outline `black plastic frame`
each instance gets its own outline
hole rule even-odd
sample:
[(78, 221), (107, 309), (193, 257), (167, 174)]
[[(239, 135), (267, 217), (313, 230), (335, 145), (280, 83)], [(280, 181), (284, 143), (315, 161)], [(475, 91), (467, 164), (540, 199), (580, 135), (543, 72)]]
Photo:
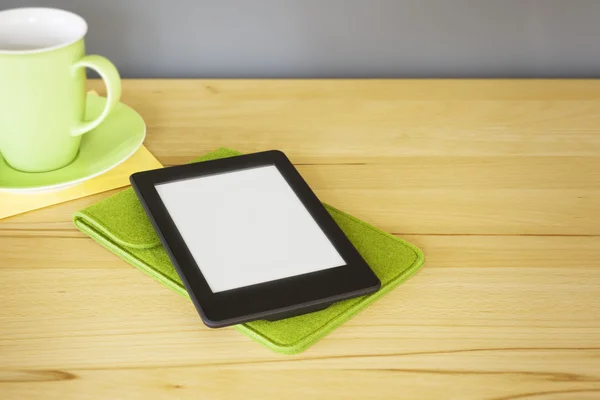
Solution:
[[(375, 292), (380, 288), (380, 281), (332, 218), (284, 153), (274, 150), (136, 173), (129, 178), (135, 191), (202, 319), (207, 326), (216, 328), (261, 319), (270, 320), (298, 315), (326, 307), (335, 302)], [(212, 292), (157, 192), (155, 186), (163, 183), (271, 165), (274, 165), (282, 175), (343, 259), (347, 265), (216, 293)]]

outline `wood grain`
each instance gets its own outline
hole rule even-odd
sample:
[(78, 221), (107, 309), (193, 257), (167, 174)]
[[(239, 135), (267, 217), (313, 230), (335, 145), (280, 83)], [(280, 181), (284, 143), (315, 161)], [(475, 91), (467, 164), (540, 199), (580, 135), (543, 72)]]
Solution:
[[(284, 149), (321, 199), (420, 246), (427, 257), (422, 271), (304, 353), (294, 356), (278, 356), (232, 329), (211, 330), (202, 325), (189, 301), (169, 291), (85, 237), (71, 223), (71, 213), (112, 193), (101, 194), (0, 221), (0, 399), (60, 398), (64, 399), (265, 398), (533, 399), (600, 399), (600, 95), (600, 81), (386, 80), (291, 80), (125, 80), (123, 100), (139, 111), (148, 124), (147, 146), (164, 164), (180, 164), (221, 145), (245, 152), (275, 148)], [(99, 81), (89, 85), (102, 92)]]

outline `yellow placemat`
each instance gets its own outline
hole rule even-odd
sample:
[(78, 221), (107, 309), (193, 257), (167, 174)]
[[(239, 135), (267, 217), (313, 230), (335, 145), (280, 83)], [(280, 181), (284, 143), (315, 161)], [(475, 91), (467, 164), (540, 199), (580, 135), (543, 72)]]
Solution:
[(129, 185), (129, 177), (132, 173), (151, 169), (162, 168), (161, 163), (142, 145), (135, 154), (123, 163), (106, 173), (77, 185), (51, 192), (15, 194), (17, 193), (0, 193), (0, 219), (64, 202)]

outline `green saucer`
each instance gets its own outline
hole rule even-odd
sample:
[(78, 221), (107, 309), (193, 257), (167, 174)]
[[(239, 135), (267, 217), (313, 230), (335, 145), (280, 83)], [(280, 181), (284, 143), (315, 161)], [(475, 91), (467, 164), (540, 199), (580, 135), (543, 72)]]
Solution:
[[(0, 155), (0, 191), (4, 192), (25, 193), (32, 193), (44, 191), (53, 191), (74, 185), (102, 174), (121, 164), (135, 153), (144, 140), (146, 128), (143, 120), (139, 114), (121, 102), (97, 128), (83, 135), (79, 152), (75, 160), (70, 164), (60, 169), (48, 172), (38, 173), (28, 173), (19, 171), (11, 168)], [(100, 115), (106, 102), (106, 98), (91, 94), (87, 95), (86, 119), (90, 120)]]

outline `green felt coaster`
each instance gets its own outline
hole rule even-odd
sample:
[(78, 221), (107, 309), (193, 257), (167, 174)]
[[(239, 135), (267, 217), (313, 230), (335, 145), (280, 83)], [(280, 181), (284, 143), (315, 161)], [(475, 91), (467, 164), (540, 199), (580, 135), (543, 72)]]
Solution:
[[(329, 212), (382, 282), (381, 290), (373, 294), (336, 303), (324, 310), (273, 322), (262, 320), (234, 326), (240, 331), (277, 352), (288, 354), (301, 352), (416, 272), (422, 266), (424, 259), (422, 252), (415, 246), (369, 225), (364, 222), (326, 204), (325, 206)], [(186, 291), (159, 240), (133, 190), (129, 188), (88, 207), (74, 214), (74, 223), (83, 232), (115, 254), (180, 294), (187, 296)], [(240, 155), (236, 151), (228, 149), (219, 149), (195, 160), (197, 162)]]

